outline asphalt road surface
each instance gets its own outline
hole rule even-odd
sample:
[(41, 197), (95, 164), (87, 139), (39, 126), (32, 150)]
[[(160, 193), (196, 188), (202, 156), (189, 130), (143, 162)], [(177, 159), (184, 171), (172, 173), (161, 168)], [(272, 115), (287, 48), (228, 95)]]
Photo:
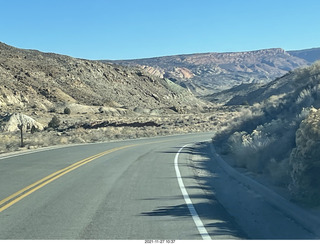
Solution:
[(37, 150), (23, 154), (11, 155), (0, 158), (0, 239), (90, 239), (153, 240), (230, 239), (245, 239), (246, 237), (225, 210), (213, 196), (209, 194), (199, 185), (189, 160), (193, 153), (192, 144), (196, 142), (207, 140), (212, 137), (212, 133), (201, 133), (176, 136), (160, 137), (148, 139), (132, 140), (106, 143), (88, 144), (42, 150)]

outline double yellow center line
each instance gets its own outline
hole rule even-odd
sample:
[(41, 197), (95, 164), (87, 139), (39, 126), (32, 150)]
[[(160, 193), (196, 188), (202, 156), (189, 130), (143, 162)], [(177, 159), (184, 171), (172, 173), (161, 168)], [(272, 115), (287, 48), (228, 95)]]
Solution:
[(1, 212), (13, 205), (32, 193), (64, 175), (84, 165), (98, 158), (113, 152), (123, 149), (131, 147), (136, 146), (135, 144), (133, 145), (129, 145), (121, 147), (111, 149), (100, 153), (84, 159), (73, 164), (69, 166), (55, 172), (47, 176), (20, 190), (4, 199), (0, 201), (0, 212)]

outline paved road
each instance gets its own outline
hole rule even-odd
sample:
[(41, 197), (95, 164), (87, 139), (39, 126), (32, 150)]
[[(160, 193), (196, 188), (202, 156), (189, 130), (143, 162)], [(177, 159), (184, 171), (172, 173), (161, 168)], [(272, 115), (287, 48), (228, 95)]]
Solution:
[[(88, 144), (35, 152), (28, 154), (0, 158), (0, 239), (159, 239), (200, 239), (204, 238), (219, 239), (234, 239), (245, 238), (221, 205), (198, 184), (189, 160), (193, 152), (191, 146), (187, 146), (177, 153), (184, 145), (212, 138), (212, 132), (186, 135), (93, 144)], [(185, 187), (197, 214), (190, 212), (190, 204), (187, 204), (178, 181), (175, 163), (178, 163), (178, 168)], [(199, 219), (208, 236), (199, 233)]]

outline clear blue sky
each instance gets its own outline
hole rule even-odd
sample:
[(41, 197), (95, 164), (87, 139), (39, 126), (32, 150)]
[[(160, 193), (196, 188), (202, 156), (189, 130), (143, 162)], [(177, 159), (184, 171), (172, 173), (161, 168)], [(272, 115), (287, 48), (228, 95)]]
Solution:
[(86, 59), (126, 59), (207, 52), (221, 52), (244, 51), (276, 47), (292, 50), (320, 47), (320, 0), (185, 0), (0, 0), (0, 41), (19, 48), (34, 49), (46, 52), (53, 52)]

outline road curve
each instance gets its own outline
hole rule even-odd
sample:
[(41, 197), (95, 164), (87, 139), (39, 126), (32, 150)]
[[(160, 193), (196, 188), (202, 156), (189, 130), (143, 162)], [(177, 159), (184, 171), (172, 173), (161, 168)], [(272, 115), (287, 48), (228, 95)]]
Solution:
[[(239, 239), (244, 237), (241, 232), (224, 209), (212, 196), (208, 197), (202, 186), (198, 184), (189, 161), (192, 154), (192, 143), (207, 140), (212, 137), (212, 133), (193, 134), (93, 144), (88, 144), (36, 151), (22, 155), (18, 154), (0, 158), (0, 239), (116, 239), (127, 240), (138, 239), (167, 240), (200, 239), (204, 238), (209, 239)], [(183, 183), (191, 203), (187, 203), (181, 189), (175, 168), (177, 163)], [(194, 208), (208, 235), (204, 236), (196, 222), (190, 206)]]

